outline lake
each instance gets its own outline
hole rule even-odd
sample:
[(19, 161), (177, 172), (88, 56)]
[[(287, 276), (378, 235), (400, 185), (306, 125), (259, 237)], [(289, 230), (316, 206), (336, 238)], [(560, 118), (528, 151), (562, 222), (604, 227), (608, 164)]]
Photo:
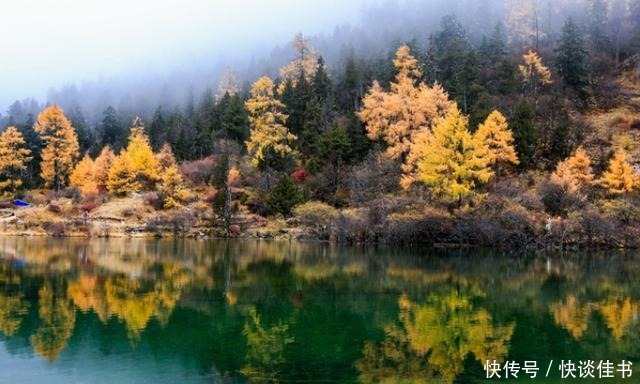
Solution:
[[(487, 361), (502, 378), (520, 365), (517, 381), (566, 382), (560, 378), (574, 364), (574, 375), (579, 378), (578, 366), (588, 373), (588, 361), (593, 360), (595, 381), (604, 371), (597, 366), (608, 360), (614, 368), (610, 382), (619, 382), (625, 371), (624, 360), (638, 364), (640, 355), (640, 253), (505, 254), (474, 250), (402, 250), (390, 248), (365, 248), (294, 242), (114, 239), (67, 239), (0, 237), (0, 383), (238, 383), (251, 382), (314, 383), (364, 383), (491, 382), (484, 368)], [(524, 374), (525, 360), (539, 368), (535, 380)], [(639, 373), (622, 382), (640, 382)]]

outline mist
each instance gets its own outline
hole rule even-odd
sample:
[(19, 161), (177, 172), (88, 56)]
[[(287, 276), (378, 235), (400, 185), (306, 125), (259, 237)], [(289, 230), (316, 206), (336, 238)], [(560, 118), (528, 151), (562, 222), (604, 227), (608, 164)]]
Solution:
[(223, 1), (193, 0), (187, 2), (175, 0), (105, 1), (94, 0), (82, 1), (27, 0), (18, 2), (5, 2), (0, 8), (4, 17), (0, 25), (3, 58), (0, 62), (0, 111), (5, 111), (13, 100), (33, 97), (42, 102), (47, 102), (47, 94), (52, 88), (103, 89), (105, 99), (126, 97), (128, 88), (170, 84), (178, 82), (212, 81), (221, 68), (271, 51), (275, 45), (288, 41), (297, 32), (316, 34), (331, 32), (335, 26), (355, 21), (368, 0), (307, 2), (284, 0), (266, 2), (257, 0)]
[(114, 106), (121, 114), (149, 117), (159, 105), (169, 109), (184, 107), (187, 99), (197, 100), (205, 90), (216, 88), (222, 74), (229, 69), (233, 71), (245, 91), (256, 78), (262, 75), (278, 76), (278, 68), (291, 60), (294, 54), (289, 43), (297, 32), (301, 32), (324, 58), (330, 72), (336, 76), (349, 56), (388, 63), (391, 54), (399, 44), (409, 43), (424, 50), (428, 48), (430, 35), (440, 28), (443, 16), (454, 14), (464, 27), (471, 42), (476, 45), (492, 32), (498, 22), (505, 22), (509, 7), (533, 4), (539, 11), (540, 26), (546, 31), (539, 39), (550, 41), (556, 39), (563, 22), (569, 16), (584, 21), (588, 2), (584, 0), (549, 2), (534, 0), (517, 1), (507, 0), (402, 0), (306, 1), (282, 0), (265, 2), (257, 0), (223, 1), (192, 0), (187, 2), (175, 0), (112, 1), (107, 3), (98, 0), (78, 1), (29, 0), (4, 4), (0, 10), (5, 17), (0, 25), (3, 58), (0, 62), (0, 113), (4, 113), (15, 100), (21, 100), (24, 114), (35, 114), (43, 104), (56, 103), (65, 108), (78, 106), (91, 126), (98, 123), (106, 106)]

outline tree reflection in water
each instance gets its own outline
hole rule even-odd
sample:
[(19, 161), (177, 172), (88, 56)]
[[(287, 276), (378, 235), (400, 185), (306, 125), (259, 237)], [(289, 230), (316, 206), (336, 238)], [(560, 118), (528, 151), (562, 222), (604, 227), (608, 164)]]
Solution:
[[(638, 308), (640, 297), (640, 258), (634, 256), (613, 258), (609, 255), (562, 255), (543, 257), (432, 251), (399, 255), (394, 250), (338, 247), (332, 245), (277, 242), (116, 239), (80, 240), (0, 238), (0, 346), (12, 356), (32, 356), (67, 369), (55, 371), (64, 376), (93, 365), (93, 371), (107, 359), (117, 359), (122, 383), (134, 377), (153, 377), (160, 382), (177, 382), (183, 377), (260, 382), (322, 381), (375, 383), (382, 382), (455, 382), (481, 378), (484, 360), (505, 360), (590, 358), (627, 359), (640, 358)], [(155, 366), (174, 367), (173, 376), (166, 370), (149, 371)], [(68, 381), (87, 381), (85, 377), (68, 377)]]

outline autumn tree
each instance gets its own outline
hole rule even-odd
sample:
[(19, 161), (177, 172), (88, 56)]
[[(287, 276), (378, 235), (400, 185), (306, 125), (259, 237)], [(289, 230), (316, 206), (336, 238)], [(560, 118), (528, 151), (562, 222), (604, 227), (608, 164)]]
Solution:
[(116, 156), (109, 145), (103, 147), (99, 155), (94, 162), (94, 179), (96, 184), (96, 188), (101, 192), (107, 191), (108, 187), (109, 172), (112, 164), (115, 160)]
[(433, 133), (425, 142), (424, 156), (418, 162), (418, 179), (431, 188), (435, 196), (448, 203), (457, 202), (459, 207), (463, 200), (471, 195), (478, 184), (487, 182), (493, 174), (488, 166), (488, 158), (482, 157), (483, 151), (479, 151), (477, 145), (467, 127), (468, 121), (457, 108), (452, 108), (443, 119), (434, 126)]
[(282, 160), (295, 154), (290, 144), (296, 140), (296, 136), (290, 133), (284, 124), (288, 117), (283, 111), (284, 105), (274, 97), (274, 85), (272, 80), (265, 75), (255, 82), (251, 90), (251, 98), (246, 101), (245, 105), (249, 113), (249, 119), (251, 128), (250, 135), (246, 145), (254, 165), (261, 168), (275, 168)]
[(17, 128), (12, 126), (5, 129), (0, 135), (0, 192), (8, 193), (15, 192), (22, 184), (22, 179), (27, 169), (27, 163), (32, 159), (30, 150), (26, 148), (26, 143), (22, 135)]
[(163, 170), (160, 176), (160, 179), (158, 187), (158, 191), (160, 199), (163, 208), (174, 208), (183, 205), (189, 199), (190, 194), (185, 185), (181, 173), (176, 165), (171, 165)]
[(177, 162), (174, 155), (170, 145), (166, 142), (162, 147), (160, 151), (156, 155), (156, 160), (159, 167), (159, 172), (163, 172), (164, 170), (169, 168), (173, 166), (177, 166)]
[(137, 118), (132, 128), (127, 147), (117, 157), (114, 161), (109, 172), (108, 182), (107, 186), (109, 191), (115, 194), (124, 194), (130, 192), (139, 192), (145, 190), (151, 190), (158, 179), (158, 165), (147, 136), (144, 131), (144, 128)]
[(41, 171), (41, 175), (47, 186), (54, 188), (58, 190), (66, 185), (70, 174), (73, 168), (73, 164), (78, 152), (79, 146), (76, 134), (71, 124), (60, 107), (55, 105), (46, 108), (39, 114), (34, 128), (40, 136), (44, 147), (42, 151)]
[(422, 147), (412, 148), (417, 136), (422, 135), (429, 131), (431, 124), (450, 110), (453, 104), (440, 86), (429, 87), (424, 83), (417, 83), (422, 75), (416, 59), (410, 54), (410, 48), (406, 45), (402, 45), (397, 51), (393, 63), (397, 71), (395, 79), (390, 85), (390, 92), (384, 91), (378, 82), (375, 82), (363, 100), (363, 105), (358, 114), (361, 120), (365, 123), (368, 137), (372, 140), (383, 140), (387, 147), (386, 154), (393, 159), (403, 160), (405, 175), (412, 180), (416, 164), (406, 160), (418, 158), (419, 154), (410, 155), (410, 151), (419, 152)]
[(95, 162), (87, 153), (82, 160), (78, 162), (70, 176), (70, 185), (79, 189), (82, 194), (86, 195), (98, 192), (97, 181), (96, 183)]
[(239, 88), (238, 81), (233, 71), (232, 72), (228, 67), (224, 72), (218, 86), (216, 94), (216, 100), (222, 99), (225, 95), (232, 96), (238, 94)]
[(280, 76), (283, 80), (283, 84), (286, 80), (290, 80), (295, 84), (302, 77), (303, 77), (310, 82), (316, 71), (316, 67), (318, 56), (314, 48), (310, 46), (308, 38), (306, 38), (300, 33), (295, 35), (291, 45), (295, 53), (294, 59), (287, 65), (280, 68)]
[(514, 146), (514, 139), (505, 117), (498, 111), (493, 111), (487, 118), (484, 123), (480, 124), (474, 136), (478, 150), (480, 151), (482, 157), (486, 159), (487, 165), (492, 166), (496, 177), (500, 177), (500, 166), (504, 164), (512, 164), (517, 165), (519, 162)]
[(188, 200), (191, 195), (185, 185), (182, 175), (179, 170), (176, 160), (169, 144), (165, 143), (155, 157), (158, 168), (159, 181), (158, 186), (159, 197), (162, 204), (163, 208), (172, 208), (180, 206)]
[(610, 161), (608, 169), (604, 172), (600, 180), (600, 184), (604, 186), (611, 194), (622, 194), (630, 192), (634, 189), (638, 182), (638, 177), (630, 163), (628, 161), (626, 151), (620, 147), (614, 154), (614, 155)]
[(537, 50), (540, 40), (546, 35), (540, 30), (539, 23), (539, 0), (526, 1), (512, 0), (505, 0), (506, 13), (506, 25), (509, 32), (509, 36), (510, 42), (523, 48), (534, 46)]
[(525, 92), (529, 98), (531, 98), (536, 105), (538, 98), (539, 88), (552, 83), (551, 74), (550, 69), (543, 64), (541, 59), (536, 52), (530, 50), (523, 55), (524, 64), (519, 65), (519, 71), (522, 79)]
[(578, 148), (572, 156), (558, 163), (555, 170), (551, 175), (551, 181), (559, 185), (565, 186), (570, 192), (577, 192), (591, 184), (594, 178), (590, 160), (586, 152), (583, 148)]

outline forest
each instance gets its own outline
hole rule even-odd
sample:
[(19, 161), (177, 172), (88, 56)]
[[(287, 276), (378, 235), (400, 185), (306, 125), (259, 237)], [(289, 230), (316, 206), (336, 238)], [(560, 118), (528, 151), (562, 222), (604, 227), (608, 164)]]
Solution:
[[(427, 35), (419, 32), (366, 53), (353, 49), (332, 49), (329, 61), (313, 41), (328, 42), (298, 33), (289, 44), (287, 60), (275, 72), (267, 64), (257, 76), (239, 78), (233, 67), (225, 70), (216, 86), (206, 87), (198, 97), (185, 83), (186, 100), (135, 110), (131, 106), (108, 105), (98, 113), (82, 105), (82, 95), (53, 94), (45, 105), (31, 99), (14, 102), (0, 118), (0, 188), (7, 203), (18, 197), (32, 204), (29, 208), (11, 210), (4, 222), (4, 232), (100, 236), (143, 234), (230, 237), (278, 237), (363, 242), (511, 247), (640, 247), (640, 2), (621, 0), (581, 0), (550, 2), (497, 0), (480, 4), (475, 16), (446, 13)], [(477, 26), (495, 18), (495, 24)], [(558, 27), (551, 21), (562, 17)]]

